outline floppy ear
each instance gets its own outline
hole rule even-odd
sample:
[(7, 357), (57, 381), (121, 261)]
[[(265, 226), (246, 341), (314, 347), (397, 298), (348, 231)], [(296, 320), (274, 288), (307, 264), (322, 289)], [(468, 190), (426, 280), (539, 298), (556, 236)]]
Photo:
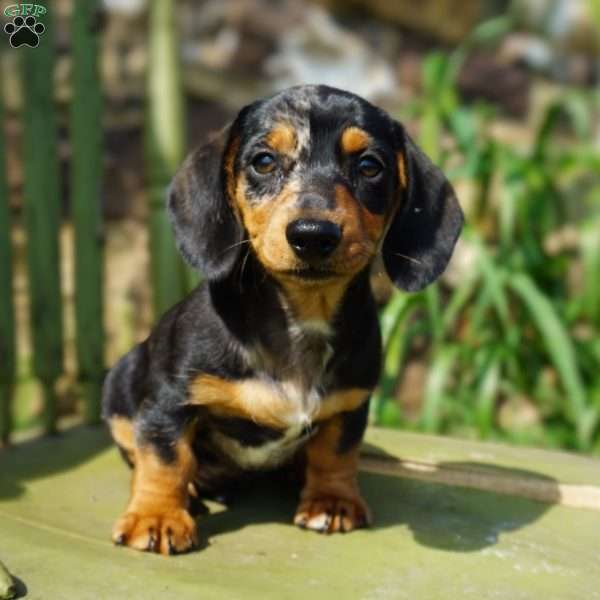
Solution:
[(227, 177), (233, 176), (234, 146), (232, 139), (233, 125), (226, 128), (215, 138), (191, 153), (177, 172), (169, 188), (167, 206), (178, 249), (189, 264), (198, 269), (209, 279), (219, 279), (225, 277), (233, 268), (240, 254), (243, 229), (234, 214), (228, 196), (228, 184)]
[(383, 243), (382, 254), (387, 273), (396, 286), (408, 291), (418, 291), (439, 277), (446, 267), (463, 224), (463, 214), (452, 187), (443, 174), (416, 145), (399, 124), (395, 124), (396, 132), (405, 158), (406, 174), (406, 188), (402, 191), (403, 199), (402, 204), (394, 216)]

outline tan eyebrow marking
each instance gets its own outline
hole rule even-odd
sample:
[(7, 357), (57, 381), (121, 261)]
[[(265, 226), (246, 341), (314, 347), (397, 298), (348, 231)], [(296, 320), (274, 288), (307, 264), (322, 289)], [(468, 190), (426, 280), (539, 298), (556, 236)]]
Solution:
[(397, 152), (397, 160), (399, 180), (400, 184), (402, 188), (406, 188), (408, 183), (407, 181), (406, 164), (405, 158), (403, 152)]
[(369, 134), (363, 130), (355, 126), (352, 126), (345, 129), (342, 134), (340, 143), (342, 151), (346, 154), (352, 154), (363, 150), (368, 147), (370, 140)]
[(297, 134), (295, 128), (291, 125), (287, 123), (279, 123), (267, 134), (266, 139), (267, 144), (274, 150), (282, 154), (290, 154), (295, 150), (297, 143)]

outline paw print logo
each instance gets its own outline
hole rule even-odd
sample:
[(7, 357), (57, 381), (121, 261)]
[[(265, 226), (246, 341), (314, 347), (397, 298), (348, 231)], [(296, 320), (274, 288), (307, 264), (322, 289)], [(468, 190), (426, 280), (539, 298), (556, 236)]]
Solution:
[(37, 21), (35, 17), (31, 15), (25, 18), (19, 16), (15, 17), (13, 21), (6, 24), (4, 30), (10, 37), (9, 41), (12, 47), (15, 48), (25, 45), (34, 48), (38, 46), (39, 42), (39, 36), (43, 34), (45, 30), (45, 26)]

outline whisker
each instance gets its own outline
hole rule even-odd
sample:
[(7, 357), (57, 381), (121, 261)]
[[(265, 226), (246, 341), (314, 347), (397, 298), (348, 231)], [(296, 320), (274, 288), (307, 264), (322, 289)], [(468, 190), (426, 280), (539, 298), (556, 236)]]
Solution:
[(239, 288), (241, 292), (242, 290), (242, 282), (244, 270), (248, 259), (250, 254), (250, 248), (248, 248), (245, 255), (241, 266), (239, 278)]
[(394, 253), (394, 255), (405, 259), (419, 265), (423, 264), (423, 262), (415, 258), (399, 253)]
[(241, 246), (245, 244), (250, 244), (250, 239), (246, 239), (239, 242), (233, 244), (224, 249), (221, 253), (222, 254), (236, 247)]

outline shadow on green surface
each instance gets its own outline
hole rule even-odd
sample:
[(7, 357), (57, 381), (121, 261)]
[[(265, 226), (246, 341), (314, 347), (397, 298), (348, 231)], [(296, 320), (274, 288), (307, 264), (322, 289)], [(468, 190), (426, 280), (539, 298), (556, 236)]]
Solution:
[[(364, 493), (375, 514), (375, 530), (392, 526), (404, 525), (408, 527), (418, 543), (442, 550), (456, 552), (472, 552), (496, 544), (501, 534), (520, 529), (534, 522), (550, 509), (551, 505), (519, 497), (496, 494), (489, 492), (378, 474), (363, 473), (360, 478)], [(509, 476), (523, 476), (540, 478), (549, 483), (554, 480), (529, 471), (496, 467), (497, 472)], [(453, 468), (467, 465), (464, 463), (441, 463), (440, 468)], [(489, 466), (469, 463), (473, 466)]]
[[(398, 469), (398, 475), (384, 475), (362, 471), (360, 475), (361, 488), (374, 513), (375, 519), (374, 529), (403, 525), (409, 528), (417, 542), (425, 546), (453, 552), (472, 552), (496, 544), (501, 534), (520, 529), (535, 521), (551, 508), (552, 504), (531, 500), (524, 497), (408, 478)], [(559, 502), (560, 490), (557, 480), (534, 471), (474, 462), (449, 461), (437, 464), (434, 470), (447, 473), (464, 473), (493, 475), (497, 481), (527, 482), (528, 487), (532, 484), (543, 485), (551, 502)], [(399, 458), (372, 444), (364, 444), (363, 451), (364, 457), (383, 461), (392, 471), (401, 464)]]
[(104, 426), (77, 426), (57, 435), (47, 436), (16, 444), (7, 448), (0, 450), (0, 500), (14, 498), (24, 493), (26, 482), (59, 474), (84, 464), (109, 446), (111, 442), (108, 432)]
[[(359, 477), (362, 491), (374, 514), (373, 532), (393, 527), (408, 527), (416, 541), (422, 545), (450, 552), (473, 552), (496, 544), (501, 535), (520, 529), (534, 522), (550, 509), (552, 505), (519, 497), (414, 480), (404, 477), (361, 472)], [(274, 477), (265, 480), (264, 484), (240, 489), (228, 504), (227, 510), (200, 517), (202, 535), (209, 540), (213, 537), (259, 523), (273, 523), (290, 524), (300, 488), (286, 484), (284, 479)], [(526, 478), (556, 486), (556, 501), (559, 497), (558, 483), (553, 479), (531, 471), (472, 463), (447, 462), (440, 465), (441, 469), (480, 468), (499, 476)], [(305, 535), (318, 535), (307, 531)]]
[(28, 589), (24, 581), (18, 577), (12, 575), (15, 587), (15, 591), (14, 600), (17, 600), (21, 598), (25, 598), (28, 593)]
[[(470, 552), (495, 545), (501, 535), (524, 527), (540, 518), (552, 505), (517, 497), (415, 480), (395, 475), (360, 472), (361, 489), (374, 514), (372, 533), (389, 528), (408, 528), (417, 542), (425, 546), (452, 552)], [(82, 466), (110, 445), (109, 435), (104, 428), (77, 427), (63, 435), (26, 442), (0, 452), (0, 500), (18, 498), (24, 491), (27, 482), (40, 478), (54, 477)], [(300, 487), (288, 477), (276, 475), (262, 478), (237, 490), (228, 500), (226, 509), (199, 517), (203, 546), (218, 536), (257, 524), (277, 523), (291, 526)], [(531, 471), (472, 463), (447, 462), (439, 465), (441, 469), (482, 469), (500, 476), (541, 481), (559, 497), (559, 489), (556, 480)], [(379, 457), (393, 464), (396, 458), (372, 447)], [(305, 535), (318, 535), (307, 531)], [(75, 471), (70, 476), (77, 478)]]

